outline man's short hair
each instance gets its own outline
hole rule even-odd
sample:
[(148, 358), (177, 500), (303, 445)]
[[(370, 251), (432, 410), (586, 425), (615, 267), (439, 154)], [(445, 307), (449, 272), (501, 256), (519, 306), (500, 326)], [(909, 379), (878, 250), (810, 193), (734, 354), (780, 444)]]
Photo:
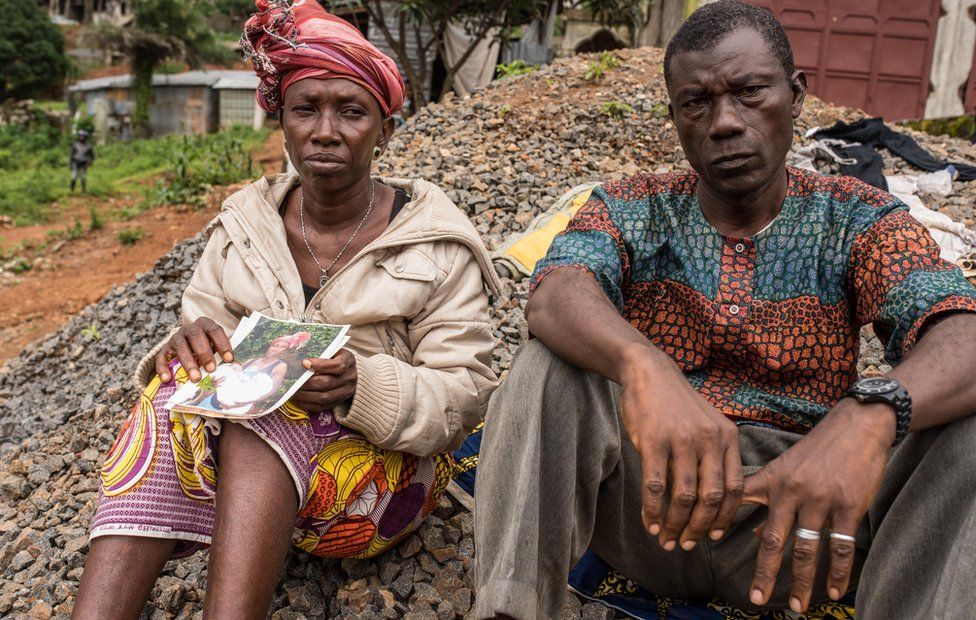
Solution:
[(706, 51), (715, 47), (728, 35), (741, 28), (751, 28), (760, 34), (772, 52), (782, 64), (787, 80), (791, 79), (794, 69), (793, 53), (786, 33), (782, 26), (768, 10), (750, 5), (738, 0), (720, 0), (701, 7), (692, 13), (672, 38), (666, 49), (664, 61), (664, 73), (666, 84), (671, 80), (670, 64), (675, 53), (691, 51)]

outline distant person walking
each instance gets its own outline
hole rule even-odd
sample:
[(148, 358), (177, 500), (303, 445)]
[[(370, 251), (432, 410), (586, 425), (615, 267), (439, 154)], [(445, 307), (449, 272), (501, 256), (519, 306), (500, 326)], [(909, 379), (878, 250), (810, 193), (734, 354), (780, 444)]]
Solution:
[(82, 193), (87, 191), (86, 183), (88, 166), (93, 162), (95, 155), (93, 147), (88, 141), (89, 132), (85, 130), (79, 130), (76, 139), (71, 147), (69, 162), (71, 170), (70, 187), (71, 191), (74, 191), (76, 183), (80, 179)]

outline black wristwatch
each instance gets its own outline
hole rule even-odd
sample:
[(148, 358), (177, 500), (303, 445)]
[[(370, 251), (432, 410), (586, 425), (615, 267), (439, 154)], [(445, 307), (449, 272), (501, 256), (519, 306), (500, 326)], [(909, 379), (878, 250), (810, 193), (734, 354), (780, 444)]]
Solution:
[(888, 377), (874, 377), (870, 378), (860, 378), (845, 393), (863, 403), (884, 403), (890, 405), (894, 410), (896, 417), (896, 433), (893, 446), (897, 444), (907, 436), (911, 420), (911, 398), (906, 389), (895, 379)]

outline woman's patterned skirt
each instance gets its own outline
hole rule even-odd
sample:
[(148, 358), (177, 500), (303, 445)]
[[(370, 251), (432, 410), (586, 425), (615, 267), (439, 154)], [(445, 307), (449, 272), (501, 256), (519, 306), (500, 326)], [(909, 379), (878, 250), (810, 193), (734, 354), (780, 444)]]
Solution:
[[(269, 415), (240, 422), (255, 432), (276, 451), (288, 469), (300, 499), (293, 542), (308, 553), (331, 558), (370, 557), (383, 553), (414, 530), (434, 508), (450, 480), (453, 462), (449, 454), (423, 457), (377, 448), (361, 436), (338, 424), (329, 412), (311, 415), (302, 409), (287, 404)], [(101, 469), (101, 488), (91, 536), (124, 535), (174, 539), (179, 540), (173, 557), (184, 557), (211, 544), (219, 466), (218, 442), (221, 420), (171, 412), (164, 404), (188, 376), (173, 361), (174, 380), (164, 385), (155, 377), (127, 417)]]

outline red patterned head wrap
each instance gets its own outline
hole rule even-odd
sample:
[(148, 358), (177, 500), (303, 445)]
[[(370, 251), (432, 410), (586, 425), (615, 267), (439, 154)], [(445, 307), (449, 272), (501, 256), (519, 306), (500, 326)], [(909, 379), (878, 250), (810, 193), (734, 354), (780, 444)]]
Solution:
[(271, 114), (279, 111), (283, 102), (283, 95), (289, 86), (302, 79), (310, 78), (323, 79), (344, 78), (361, 85), (375, 97), (387, 117), (402, 109), (405, 88), (394, 61), (375, 47), (351, 24), (326, 12), (316, 0), (255, 0), (258, 11), (247, 20), (241, 42), (245, 57), (250, 60), (260, 81), (256, 95), (258, 104)]

